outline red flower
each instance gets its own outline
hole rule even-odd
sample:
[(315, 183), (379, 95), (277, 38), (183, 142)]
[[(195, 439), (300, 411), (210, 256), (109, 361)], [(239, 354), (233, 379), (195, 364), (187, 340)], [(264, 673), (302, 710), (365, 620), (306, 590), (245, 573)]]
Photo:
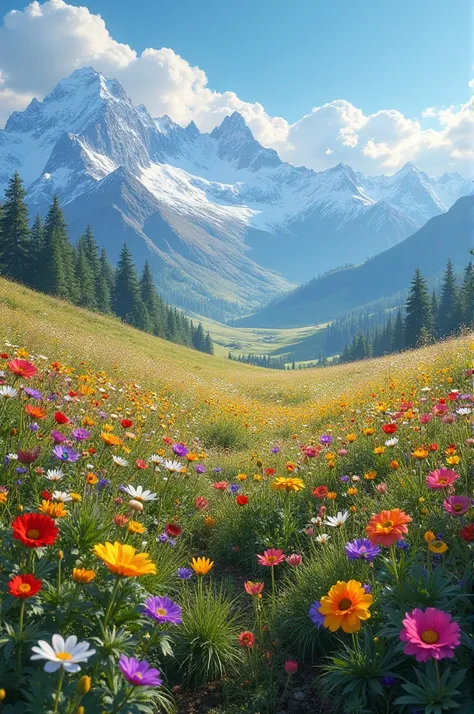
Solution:
[(51, 545), (56, 541), (59, 533), (54, 521), (50, 516), (36, 513), (28, 513), (16, 518), (12, 523), (13, 533), (13, 537), (23, 543), (26, 547), (35, 548)]
[(135, 462), (135, 467), (136, 465), (137, 469), (147, 469), (148, 467), (148, 465), (146, 461), (143, 461), (143, 459), (137, 459)]
[(32, 464), (39, 456), (40, 452), (40, 447), (36, 446), (29, 450), (17, 450), (18, 461), (23, 464), (28, 465)]
[(131, 427), (133, 425), (133, 421), (129, 419), (124, 419), (126, 418), (122, 419), (120, 423), (121, 423), (122, 427), (126, 429)]
[(474, 524), (470, 522), (470, 524), (461, 530), (460, 533), (461, 537), (467, 542), (474, 542)]
[(286, 660), (284, 666), (285, 672), (290, 675), (292, 675), (296, 673), (298, 669), (298, 662), (293, 660)]
[(240, 506), (244, 506), (248, 504), (249, 500), (247, 496), (245, 495), (239, 495), (237, 496), (236, 497), (236, 503)]
[(173, 443), (173, 441), (170, 437), (164, 436), (162, 441), (169, 445)]
[(255, 642), (255, 637), (253, 633), (249, 631), (243, 631), (239, 636), (239, 644), (241, 647), (249, 649), (254, 646)]
[(59, 424), (64, 424), (68, 423), (68, 419), (62, 412), (58, 411), (56, 411), (54, 416), (55, 422)]
[(49, 491), (45, 490), (44, 489), (41, 493), (41, 498), (48, 501), (52, 499), (52, 495)]
[(276, 472), (277, 471), (273, 468), (265, 468), (264, 473), (267, 475), (271, 476), (275, 474)]
[(326, 497), (328, 493), (328, 489), (326, 485), (322, 485), (315, 488), (312, 493), (317, 498), (322, 499)]
[(12, 359), (7, 365), (11, 372), (17, 376), (22, 377), (25, 379), (29, 379), (35, 376), (38, 372), (36, 366), (30, 362), (26, 360), (20, 359)]
[(387, 434), (394, 434), (397, 429), (397, 425), (392, 423), (388, 423), (390, 424), (385, 424), (382, 426), (382, 430)]
[(8, 359), (9, 357), (8, 353), (1, 353), (0, 356), (3, 359)]
[(10, 594), (15, 597), (23, 599), (35, 596), (41, 589), (42, 584), (40, 580), (36, 578), (31, 574), (25, 574), (23, 575), (17, 575), (10, 580), (8, 584)]
[(25, 405), (25, 411), (31, 418), (36, 419), (43, 419), (47, 417), (47, 412), (40, 407), (29, 404)]
[(433, 452), (436, 452), (438, 449), (438, 444), (436, 443), (431, 443), (429, 446), (429, 450)]
[(207, 498), (201, 496), (197, 496), (195, 499), (195, 505), (198, 510), (204, 510), (208, 505), (208, 499), (205, 499)]
[(176, 537), (180, 535), (182, 531), (182, 527), (179, 525), (175, 523), (168, 523), (170, 524), (166, 524), (165, 529), (167, 535), (171, 536)]

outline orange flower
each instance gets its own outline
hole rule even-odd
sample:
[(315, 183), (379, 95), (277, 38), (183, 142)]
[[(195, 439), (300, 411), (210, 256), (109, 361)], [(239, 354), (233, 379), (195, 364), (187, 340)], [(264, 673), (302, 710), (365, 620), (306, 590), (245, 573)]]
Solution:
[(27, 404), (25, 407), (25, 412), (31, 417), (35, 419), (43, 419), (47, 417), (47, 412), (40, 407)]
[(455, 465), (459, 464), (460, 460), (461, 460), (459, 456), (458, 455), (454, 455), (447, 458), (446, 459), (446, 463), (449, 465)]
[(110, 446), (117, 446), (122, 444), (123, 442), (121, 438), (111, 433), (103, 432), (102, 431), (101, 436), (101, 437), (105, 444), (109, 445)]
[(346, 438), (349, 443), (351, 443), (355, 441), (356, 439), (356, 434), (350, 433), (352, 434), (348, 434)]
[(86, 477), (86, 483), (89, 485), (95, 485), (97, 484), (99, 479), (98, 478), (94, 473), (90, 472), (89, 472)]
[(373, 596), (365, 591), (360, 582), (353, 580), (346, 581), (339, 581), (330, 588), (328, 595), (322, 597), (319, 613), (325, 617), (324, 622), (324, 626), (328, 628), (333, 632), (341, 628), (347, 633), (357, 632), (361, 626), (361, 621), (369, 619), (371, 615), (369, 609), (373, 602)]
[(396, 542), (403, 539), (403, 537), (408, 531), (407, 523), (412, 522), (412, 518), (398, 508), (390, 510), (385, 510), (371, 518), (368, 525), (365, 529), (368, 535), (369, 540), (375, 545), (382, 545), (388, 547), (392, 546)]
[(428, 450), (424, 447), (419, 447), (411, 454), (413, 458), (420, 460), (427, 458), (429, 454)]
[(389, 465), (392, 470), (398, 470), (399, 468), (399, 462), (396, 460), (392, 460)]
[(39, 507), (39, 511), (46, 515), (49, 515), (52, 519), (57, 519), (65, 517), (69, 514), (68, 513), (63, 502), (56, 502), (45, 500), (43, 500), (41, 506)]
[(363, 429), (363, 433), (367, 436), (370, 436), (374, 434), (376, 429), (369, 427)]
[(375, 470), (372, 470), (364, 474), (364, 479), (368, 480), (372, 480), (375, 479), (377, 474)]
[(337, 493), (335, 492), (328, 492), (326, 496), (327, 499), (331, 500), (335, 500), (337, 497)]

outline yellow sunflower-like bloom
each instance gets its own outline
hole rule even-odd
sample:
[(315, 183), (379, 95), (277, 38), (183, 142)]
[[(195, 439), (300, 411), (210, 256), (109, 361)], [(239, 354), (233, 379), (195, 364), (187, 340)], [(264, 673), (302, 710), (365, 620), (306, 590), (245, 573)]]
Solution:
[(42, 504), (39, 508), (39, 511), (46, 515), (48, 515), (54, 519), (62, 518), (67, 516), (69, 512), (67, 511), (63, 502), (55, 502), (46, 500), (42, 500)]
[(191, 566), (195, 573), (199, 576), (203, 576), (207, 574), (212, 568), (215, 563), (208, 558), (202, 557), (193, 558), (191, 562)]
[(301, 478), (293, 477), (278, 477), (273, 480), (271, 486), (272, 490), (279, 491), (293, 492), (297, 492), (305, 488), (304, 482)]
[(156, 566), (150, 559), (149, 553), (137, 553), (136, 549), (129, 545), (120, 543), (116, 541), (115, 543), (107, 542), (103, 544), (98, 544), (94, 546), (94, 552), (106, 565), (111, 572), (117, 575), (128, 577), (135, 577), (143, 575), (156, 574)]
[(94, 571), (83, 568), (73, 568), (72, 575), (72, 580), (76, 583), (90, 583), (94, 579), (96, 575)]
[(339, 581), (330, 588), (328, 595), (321, 598), (321, 605), (319, 609), (320, 613), (325, 616), (324, 625), (333, 632), (341, 628), (347, 633), (351, 633), (356, 632), (360, 629), (361, 621), (366, 620), (371, 616), (369, 609), (373, 602), (373, 598), (370, 593), (366, 593), (361, 583), (355, 580), (350, 580), (346, 582)]
[(105, 444), (106, 444), (110, 446), (117, 446), (122, 444), (123, 440), (119, 437), (111, 433), (108, 433), (104, 431), (100, 435)]
[(145, 528), (142, 523), (139, 522), (134, 520), (130, 520), (128, 524), (128, 531), (133, 534), (142, 534), (145, 532)]

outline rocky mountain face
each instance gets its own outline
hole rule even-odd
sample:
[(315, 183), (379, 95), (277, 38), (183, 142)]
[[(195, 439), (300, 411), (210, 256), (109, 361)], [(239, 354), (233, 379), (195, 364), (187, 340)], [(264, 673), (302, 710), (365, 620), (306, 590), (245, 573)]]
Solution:
[(223, 314), (250, 309), (320, 273), (346, 263), (358, 263), (407, 238), (432, 217), (445, 211), (461, 196), (472, 192), (472, 183), (455, 173), (433, 179), (409, 163), (393, 176), (367, 177), (342, 164), (321, 173), (282, 162), (277, 153), (256, 141), (240, 113), (229, 116), (209, 134), (201, 133), (192, 121), (185, 129), (166, 116), (152, 119), (144, 106), (135, 107), (117, 81), (108, 79), (91, 68), (83, 68), (61, 81), (41, 103), (34, 98), (25, 111), (13, 113), (0, 134), (0, 193), (16, 169), (27, 184), (30, 209), (45, 214), (54, 193), (59, 195), (73, 238), (78, 237), (90, 223), (99, 242), (115, 261), (123, 243), (126, 239), (139, 266), (147, 257), (162, 292), (182, 306), (220, 304)]

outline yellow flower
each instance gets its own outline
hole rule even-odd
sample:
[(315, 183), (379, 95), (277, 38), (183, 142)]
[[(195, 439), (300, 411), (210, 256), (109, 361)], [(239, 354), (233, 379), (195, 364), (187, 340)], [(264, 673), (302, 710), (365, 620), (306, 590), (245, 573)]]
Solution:
[(80, 494), (73, 492), (72, 491), (69, 495), (71, 496), (72, 502), (79, 502), (82, 500), (82, 496)]
[(215, 518), (212, 516), (206, 516), (203, 521), (205, 526), (209, 528), (211, 528), (215, 526), (217, 522), (216, 518)]
[(422, 460), (428, 457), (429, 453), (428, 454), (428, 450), (423, 447), (419, 447), (412, 453), (412, 457), (419, 460)]
[(76, 691), (81, 697), (86, 695), (90, 691), (91, 687), (91, 677), (84, 674), (79, 680), (76, 685)]
[(333, 461), (336, 457), (338, 455), (332, 452), (329, 452), (325, 454), (325, 457), (327, 461)]
[(449, 465), (455, 465), (459, 464), (460, 460), (461, 460), (459, 456), (457, 455), (453, 455), (447, 458), (446, 459), (446, 463)]
[(376, 406), (376, 409), (380, 412), (386, 412), (388, 406), (386, 402), (378, 402)]
[(7, 502), (8, 494), (9, 493), (1, 492), (0, 493), (0, 503), (5, 503)]
[(376, 478), (376, 474), (377, 475), (375, 470), (372, 470), (364, 474), (364, 479), (368, 480), (372, 480)]
[(193, 452), (189, 452), (186, 457), (189, 462), (193, 462), (198, 460), (198, 458), (199, 458), (197, 454)]
[(431, 531), (427, 531), (424, 535), (424, 540), (428, 543), (432, 542), (432, 541), (436, 540), (435, 534)]
[(327, 499), (331, 500), (335, 500), (337, 497), (337, 493), (335, 492), (328, 492), (326, 496)]
[(90, 583), (94, 579), (96, 575), (94, 571), (83, 568), (73, 568), (72, 575), (72, 580), (77, 583)]
[(253, 480), (256, 481), (260, 481), (262, 479), (262, 475), (260, 474), (256, 474), (253, 476)]
[(272, 490), (279, 491), (293, 492), (297, 492), (305, 488), (303, 480), (301, 478), (293, 477), (278, 477), (273, 480), (271, 486)]
[(347, 493), (349, 496), (353, 496), (357, 494), (358, 493), (358, 489), (355, 487), (351, 487), (347, 489)]
[(135, 577), (143, 575), (156, 574), (156, 567), (147, 553), (137, 553), (136, 549), (127, 544), (122, 544), (116, 541), (115, 543), (107, 542), (103, 544), (98, 544), (94, 546), (94, 552), (106, 565), (111, 572), (117, 575), (129, 577)]
[(82, 420), (83, 427), (84, 426), (94, 426), (94, 420), (91, 418), (87, 416), (84, 416)]
[(43, 500), (41, 506), (39, 507), (39, 511), (55, 519), (66, 517), (68, 513), (63, 502), (56, 502), (45, 500)]
[(122, 444), (123, 443), (121, 438), (111, 433), (108, 433), (104, 431), (100, 435), (105, 444), (109, 445), (110, 446), (117, 446)]
[(243, 473), (239, 473), (236, 477), (238, 481), (245, 481), (247, 478), (247, 474)]
[(133, 534), (141, 534), (145, 532), (145, 527), (139, 522), (134, 520), (130, 520), (128, 524), (128, 531)]
[(349, 433), (346, 438), (349, 443), (353, 443), (356, 439), (356, 434), (352, 433)]
[(200, 557), (196, 558), (193, 558), (191, 562), (191, 566), (195, 573), (199, 576), (203, 576), (207, 574), (212, 568), (215, 563), (208, 558), (204, 557)]
[(356, 632), (360, 629), (361, 621), (366, 620), (371, 616), (369, 609), (373, 602), (373, 598), (370, 593), (366, 593), (360, 582), (353, 580), (346, 581), (339, 581), (330, 588), (328, 595), (322, 597), (319, 612), (325, 616), (324, 622), (324, 626), (328, 628), (333, 632), (342, 627), (343, 631), (347, 633), (351, 633)]
[(428, 544), (428, 549), (432, 552), (437, 554), (441, 554), (445, 553), (448, 549), (448, 547), (446, 543), (440, 540), (431, 540)]
[(376, 429), (369, 427), (363, 429), (363, 433), (367, 436), (370, 436), (374, 434)]
[(376, 455), (380, 455), (384, 454), (385, 450), (385, 447), (383, 446), (378, 446), (373, 449), (373, 453)]

